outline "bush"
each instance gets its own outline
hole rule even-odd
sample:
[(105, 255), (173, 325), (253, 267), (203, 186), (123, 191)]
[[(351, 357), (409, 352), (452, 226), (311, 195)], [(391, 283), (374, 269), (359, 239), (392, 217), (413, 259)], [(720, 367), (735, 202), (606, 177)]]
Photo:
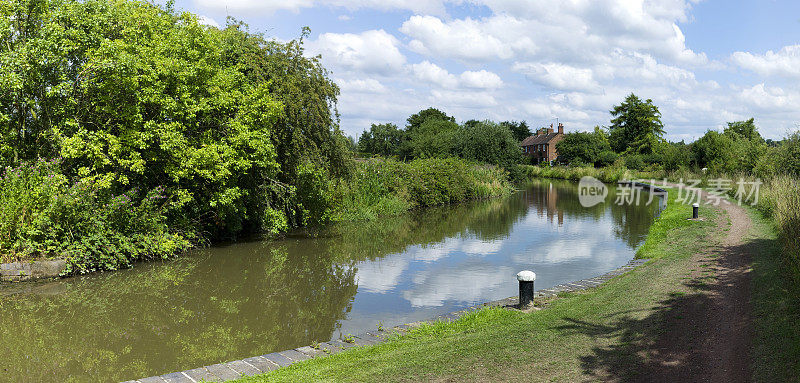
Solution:
[(613, 165), (617, 160), (619, 158), (618, 154), (610, 150), (607, 150), (600, 152), (595, 163), (595, 167), (604, 167)]
[(26, 19), (26, 23), (0, 23), (0, 131), (0, 165), (17, 166), (21, 161), (64, 156), (62, 173), (71, 180), (78, 180), (102, 194), (122, 194), (134, 188), (145, 192), (162, 185), (171, 197), (166, 213), (170, 225), (203, 234), (211, 239), (232, 238), (246, 231), (275, 231), (325, 218), (324, 203), (297, 205), (308, 196), (327, 192), (308, 189), (307, 165), (331, 177), (342, 174), (346, 147), (335, 121), (335, 104), (338, 91), (317, 58), (306, 58), (301, 39), (282, 44), (247, 32), (246, 26), (232, 21), (222, 29), (201, 25), (195, 15), (137, 0), (52, 0), (44, 1), (13, 1), (0, 7), (0, 20)]
[(514, 138), (512, 133), (508, 127), (489, 121), (481, 121), (462, 127), (460, 132), (457, 138), (459, 143), (456, 149), (460, 157), (469, 160), (487, 163), (508, 169), (522, 161), (522, 155), (520, 151), (519, 142)]
[(4, 261), (34, 258), (65, 258), (68, 263), (67, 273), (84, 273), (99, 270), (113, 270), (128, 267), (136, 260), (167, 257), (189, 248), (193, 238), (169, 231), (164, 213), (169, 200), (163, 195), (164, 188), (156, 188), (147, 194), (134, 189), (119, 195), (108, 194), (91, 181), (79, 181), (71, 184), (61, 173), (61, 160), (38, 160), (13, 168), (7, 167), (0, 181), (0, 258)]
[(635, 170), (643, 170), (646, 165), (644, 160), (641, 155), (629, 155), (624, 157), (625, 165), (627, 168)]
[(418, 159), (407, 163), (390, 160), (372, 160), (354, 164), (355, 169), (352, 173), (352, 177), (342, 182), (337, 189), (337, 209), (334, 216), (336, 220), (347, 220), (370, 219), (380, 216), (399, 214), (413, 208), (450, 204), (468, 200), (489, 198), (509, 194), (513, 189), (506, 171), (491, 165), (482, 165), (456, 158), (446, 159)]

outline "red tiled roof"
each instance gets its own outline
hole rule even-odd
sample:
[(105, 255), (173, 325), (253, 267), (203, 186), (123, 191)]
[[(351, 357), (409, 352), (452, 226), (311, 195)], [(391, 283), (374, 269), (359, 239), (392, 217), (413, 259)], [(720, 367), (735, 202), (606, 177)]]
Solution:
[(547, 133), (545, 134), (541, 134), (530, 136), (523, 140), (520, 146), (528, 146), (548, 143), (559, 135), (559, 133)]

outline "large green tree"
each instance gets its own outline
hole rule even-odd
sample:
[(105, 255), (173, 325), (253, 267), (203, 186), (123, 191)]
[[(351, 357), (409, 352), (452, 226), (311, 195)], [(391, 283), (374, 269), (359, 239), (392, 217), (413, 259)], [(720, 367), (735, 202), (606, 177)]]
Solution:
[(358, 141), (358, 150), (362, 152), (386, 156), (400, 155), (402, 148), (407, 138), (407, 134), (396, 125), (391, 123), (385, 124), (372, 124), (369, 130), (363, 132)]
[(706, 167), (714, 171), (735, 173), (736, 172), (752, 172), (758, 165), (760, 157), (766, 152), (767, 146), (754, 123), (753, 118), (746, 121), (729, 122), (727, 128), (721, 133), (717, 131), (709, 131), (702, 137), (692, 144), (692, 149), (697, 165), (701, 167)]
[(577, 132), (565, 134), (564, 139), (556, 144), (556, 148), (558, 152), (560, 160), (570, 163), (577, 163), (594, 164), (602, 162), (601, 157), (604, 159), (610, 155), (606, 153), (611, 150), (609, 145), (601, 131), (591, 132)]
[(609, 141), (612, 147), (617, 153), (636, 154), (651, 154), (659, 143), (664, 142), (663, 136), (665, 132), (661, 119), (661, 114), (650, 98), (644, 101), (632, 93), (619, 105), (615, 106), (610, 112), (612, 116)]
[(431, 120), (447, 121), (455, 123), (455, 118), (446, 114), (442, 111), (432, 107), (430, 107), (412, 115), (407, 119), (406, 131), (409, 133), (412, 133), (426, 121)]
[(302, 38), (284, 44), (249, 32), (244, 24), (232, 22), (221, 30), (199, 24), (196, 16), (137, 0), (11, 0), (0, 2), (0, 162), (9, 165), (36, 158), (64, 157), (64, 175), (91, 184), (103, 193), (115, 194), (134, 189), (148, 190), (163, 185), (170, 198), (172, 222), (196, 228), (213, 236), (230, 235), (246, 229), (280, 230), (294, 224), (323, 220), (329, 175), (342, 171), (346, 153), (337, 124), (335, 104), (338, 91), (317, 58), (305, 57)]
[(508, 127), (489, 121), (483, 121), (462, 127), (456, 136), (456, 144), (454, 150), (460, 157), (471, 160), (497, 165), (506, 168), (510, 168), (511, 166), (520, 162), (522, 157), (519, 144)]
[(510, 130), (515, 140), (519, 142), (532, 135), (532, 133), (526, 121), (516, 122), (518, 121), (504, 121), (499, 124)]

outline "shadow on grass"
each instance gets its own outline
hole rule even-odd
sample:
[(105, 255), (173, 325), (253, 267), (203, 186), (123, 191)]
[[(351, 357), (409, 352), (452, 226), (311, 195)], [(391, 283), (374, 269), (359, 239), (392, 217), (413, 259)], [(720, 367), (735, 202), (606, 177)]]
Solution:
[(774, 244), (772, 240), (755, 240), (742, 245), (718, 248), (711, 252), (719, 256), (704, 256), (689, 279), (674, 289), (686, 291), (670, 293), (668, 298), (659, 302), (646, 317), (635, 316), (633, 312), (617, 312), (605, 318), (620, 318), (596, 323), (568, 318), (560, 329), (567, 332), (578, 332), (594, 338), (602, 338), (612, 345), (592, 348), (592, 354), (580, 356), (584, 374), (598, 380), (635, 381), (649, 382), (714, 381), (724, 382), (751, 381), (751, 345), (753, 332), (749, 300), (751, 275), (749, 254)]

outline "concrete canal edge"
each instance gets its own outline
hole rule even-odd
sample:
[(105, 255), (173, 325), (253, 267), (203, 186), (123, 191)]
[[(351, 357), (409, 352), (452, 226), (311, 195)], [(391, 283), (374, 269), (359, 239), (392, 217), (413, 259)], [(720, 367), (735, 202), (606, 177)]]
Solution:
[(7, 282), (17, 282), (59, 277), (66, 269), (67, 265), (65, 259), (57, 259), (53, 260), (42, 260), (27, 262), (16, 262), (0, 264), (0, 281)]
[[(518, 305), (518, 296), (485, 303), (423, 321), (400, 325), (387, 330), (368, 331), (342, 340), (333, 340), (317, 344), (225, 363), (216, 364), (185, 371), (123, 382), (124, 383), (178, 383), (223, 382), (265, 373), (308, 359), (339, 353), (353, 347), (366, 346), (383, 342), (392, 334), (402, 334), (425, 323), (431, 323), (439, 321), (454, 321), (472, 311), (487, 307), (504, 307)], [(624, 274), (646, 263), (650, 259), (633, 259), (623, 266), (597, 277), (562, 284), (534, 292), (534, 298), (551, 298), (561, 293), (585, 290), (599, 286), (613, 278)]]

